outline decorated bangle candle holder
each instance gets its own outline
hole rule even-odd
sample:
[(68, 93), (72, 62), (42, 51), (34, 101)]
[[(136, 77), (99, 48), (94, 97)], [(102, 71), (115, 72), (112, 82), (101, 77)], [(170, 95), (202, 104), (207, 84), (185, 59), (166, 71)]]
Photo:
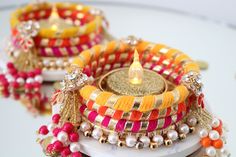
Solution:
[(124, 147), (140, 149), (155, 149), (157, 155), (161, 145), (170, 146), (174, 143), (177, 144), (184, 140), (188, 140), (188, 134), (199, 134), (199, 143), (205, 150), (203, 155), (208, 156), (218, 156), (229, 155), (224, 146), (225, 140), (223, 135), (224, 129), (222, 121), (215, 117), (206, 110), (204, 103), (204, 96), (202, 90), (202, 84), (198, 65), (187, 55), (178, 50), (162, 44), (156, 44), (149, 42), (131, 36), (127, 38), (117, 41), (112, 41), (104, 45), (97, 45), (83, 52), (75, 58), (62, 83), (63, 88), (59, 91), (56, 91), (52, 99), (53, 110), (52, 123), (41, 126), (38, 132), (46, 137), (37, 139), (48, 156), (80, 156), (80, 148), (78, 132), (82, 132), (84, 136), (97, 140), (101, 143), (107, 143), (120, 147)]
[(40, 111), (44, 111), (50, 109), (50, 105), (41, 105), (47, 102), (46, 98), (39, 92), (43, 81), (55, 81), (63, 79), (65, 68), (69, 66), (73, 58), (85, 50), (90, 48), (94, 45), (107, 41), (110, 37), (107, 32), (108, 23), (105, 18), (102, 11), (85, 5), (73, 3), (48, 3), (45, 2), (41, 3), (30, 4), (16, 10), (13, 13), (10, 20), (11, 30), (11, 40), (7, 49), (8, 54), (11, 60), (7, 65), (7, 72), (1, 74), (1, 94), (6, 97), (13, 95), (14, 98), (20, 99), (31, 107), (39, 109)]

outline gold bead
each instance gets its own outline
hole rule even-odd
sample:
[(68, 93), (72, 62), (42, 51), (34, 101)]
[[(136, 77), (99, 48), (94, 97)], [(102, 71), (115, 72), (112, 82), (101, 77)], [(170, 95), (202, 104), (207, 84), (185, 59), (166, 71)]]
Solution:
[(125, 145), (125, 141), (120, 139), (119, 139), (117, 144), (119, 147), (123, 147)]
[(179, 138), (180, 140), (184, 140), (186, 137), (186, 135), (184, 134), (179, 134)]
[(103, 136), (101, 138), (100, 136), (99, 142), (102, 143), (102, 144), (107, 142), (107, 137)]
[(158, 144), (155, 142), (151, 142), (149, 146), (151, 149), (154, 149), (158, 147)]
[(91, 137), (91, 131), (89, 130), (84, 132), (84, 136), (89, 137)]
[(195, 131), (195, 127), (190, 127), (189, 130), (190, 133), (193, 133)]
[(172, 140), (168, 139), (164, 140), (164, 142), (165, 146), (169, 146), (173, 144)]

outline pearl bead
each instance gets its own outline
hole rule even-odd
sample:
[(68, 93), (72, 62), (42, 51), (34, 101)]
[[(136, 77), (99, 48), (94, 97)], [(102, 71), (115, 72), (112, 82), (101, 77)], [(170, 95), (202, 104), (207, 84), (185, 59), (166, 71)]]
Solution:
[(108, 136), (108, 142), (112, 144), (116, 144), (118, 142), (119, 138), (117, 134), (118, 133), (110, 133)]
[(179, 127), (179, 131), (184, 134), (188, 134), (189, 132), (189, 126), (186, 124), (181, 124)]
[(158, 144), (158, 145), (162, 145), (164, 141), (163, 137), (160, 135), (154, 135), (152, 139), (152, 140)]
[(178, 133), (174, 130), (169, 130), (167, 134), (167, 136), (170, 140), (175, 141), (173, 140), (177, 140), (178, 136)]
[(215, 140), (219, 139), (220, 135), (219, 134), (216, 130), (211, 130), (209, 133), (209, 137), (211, 140)]
[(38, 76), (34, 76), (36, 77), (34, 78), (36, 82), (42, 83), (43, 81), (43, 77), (39, 75), (36, 75)]
[(213, 146), (209, 146), (211, 147), (206, 148), (206, 154), (210, 157), (214, 157), (216, 154), (216, 150)]
[(34, 81), (34, 79), (32, 78), (27, 78), (26, 83), (33, 83)]
[(68, 140), (68, 134), (66, 132), (62, 131), (58, 133), (57, 138), (58, 140), (64, 143), (65, 142)]
[(70, 144), (70, 150), (72, 153), (80, 151), (80, 147), (79, 143), (75, 142), (74, 142)]
[(187, 123), (191, 126), (195, 126), (197, 123), (197, 119), (194, 117), (189, 117), (187, 121)]
[(50, 62), (49, 60), (44, 59), (43, 62), (44, 67), (45, 66), (49, 66)]
[(139, 140), (145, 145), (143, 146), (144, 148), (149, 146), (150, 142), (150, 138), (146, 136), (142, 136)]
[(103, 133), (101, 129), (100, 128), (96, 128), (92, 131), (92, 135), (95, 139), (99, 139), (102, 135)]
[(215, 117), (212, 121), (211, 126), (214, 128), (218, 127), (220, 124), (220, 120), (216, 118)]
[(87, 131), (91, 128), (90, 124), (86, 122), (82, 122), (80, 126), (80, 130), (83, 132)]
[(199, 130), (199, 135), (202, 139), (203, 138), (208, 136), (208, 131), (204, 128), (203, 128)]
[(23, 82), (25, 82), (23, 78), (19, 77), (20, 78), (17, 78), (16, 82), (20, 84), (21, 85), (25, 83)]
[(63, 60), (59, 59), (57, 61), (56, 59), (56, 64), (58, 67), (62, 67), (63, 65)]
[(5, 76), (8, 82), (13, 82), (14, 80), (13, 76), (12, 76), (9, 74), (8, 74)]
[(220, 151), (223, 156), (229, 156), (230, 154), (228, 150), (224, 148), (221, 148)]
[(49, 123), (47, 126), (48, 130), (51, 131), (57, 126), (53, 123)]
[(136, 137), (132, 135), (128, 135), (126, 138), (126, 145), (129, 147), (134, 147), (137, 141)]

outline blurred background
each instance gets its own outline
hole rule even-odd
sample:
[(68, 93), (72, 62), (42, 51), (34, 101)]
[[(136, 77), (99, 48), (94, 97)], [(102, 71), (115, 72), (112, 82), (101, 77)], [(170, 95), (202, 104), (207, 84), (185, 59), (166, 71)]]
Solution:
[[(118, 38), (125, 37), (128, 35), (134, 35), (150, 41), (164, 43), (172, 47), (177, 48), (188, 54), (195, 59), (206, 61), (209, 66), (207, 70), (202, 72), (204, 85), (204, 90), (207, 102), (213, 112), (227, 123), (229, 128), (229, 135), (228, 145), (233, 157), (236, 152), (234, 149), (234, 144), (236, 137), (235, 111), (236, 83), (236, 54), (235, 50), (236, 38), (236, 0), (179, 0), (177, 1), (171, 0), (95, 0), (83, 0), (79, 1), (72, 1), (94, 6), (103, 10), (110, 24), (110, 28), (109, 32)], [(35, 132), (41, 124), (48, 124), (50, 116), (34, 117), (18, 102), (8, 99), (4, 99), (0, 98), (0, 157), (7, 157), (21, 156), (28, 157), (42, 157), (43, 154), (38, 144), (36, 144), (36, 136)], [(11, 12), (18, 7), (34, 1), (24, 0), (0, 0), (0, 21), (1, 27), (0, 31), (1, 59), (2, 57), (4, 44), (10, 33), (9, 19)], [(52, 0), (49, 2), (54, 2), (57, 0)]]

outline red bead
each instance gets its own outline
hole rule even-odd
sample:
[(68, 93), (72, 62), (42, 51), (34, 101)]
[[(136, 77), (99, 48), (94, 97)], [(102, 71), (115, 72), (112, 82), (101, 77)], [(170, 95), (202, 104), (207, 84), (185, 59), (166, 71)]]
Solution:
[(74, 152), (76, 153), (72, 153), (71, 157), (82, 157), (82, 154), (79, 152)]
[(9, 97), (10, 95), (9, 91), (7, 90), (9, 89), (4, 89), (2, 92), (3, 97)]
[(24, 87), (28, 90), (31, 90), (33, 88), (33, 84), (29, 83), (25, 83)]
[(12, 62), (8, 62), (7, 64), (7, 68), (10, 69), (15, 69), (15, 67), (13, 63)]
[(49, 131), (50, 130), (48, 130), (46, 125), (44, 125), (39, 128), (39, 133), (43, 135), (47, 135)]
[(52, 117), (52, 119), (53, 123), (58, 124), (58, 123), (60, 119), (60, 115), (58, 114), (54, 114)]
[(71, 153), (70, 149), (68, 147), (64, 148), (61, 152), (61, 156), (63, 157), (66, 157), (70, 155)]
[(19, 74), (16, 74), (13, 76), (16, 80), (19, 76)]
[(58, 141), (55, 141), (53, 144), (53, 150), (57, 152), (61, 152), (63, 150), (63, 146), (62, 142)]
[(61, 130), (61, 129), (57, 127), (57, 129), (56, 127), (53, 131), (53, 134), (56, 138), (58, 134)]
[(67, 122), (63, 125), (62, 130), (64, 131), (68, 133), (68, 134), (72, 132), (74, 127), (71, 123)]
[(27, 75), (27, 77), (31, 77), (31, 78), (35, 76), (34, 72), (28, 72)]
[(12, 75), (18, 74), (17, 73), (17, 69), (9, 69), (9, 73)]
[(20, 98), (20, 94), (16, 93), (14, 93), (14, 99), (17, 100)]
[(47, 151), (47, 152), (51, 153), (53, 149), (53, 144), (49, 144), (46, 149)]
[(37, 82), (34, 82), (33, 85), (33, 87), (37, 89), (41, 88), (41, 83)]
[(1, 80), (0, 84), (5, 88), (7, 88), (9, 86), (9, 82), (6, 80)]
[(42, 72), (42, 70), (38, 68), (37, 67), (34, 71), (35, 75), (40, 75)]
[(25, 79), (27, 78), (27, 74), (24, 72), (20, 72), (18, 73), (19, 77), (21, 77)]
[(13, 83), (12, 81), (12, 87), (15, 89), (20, 87), (20, 84), (19, 83), (14, 81)]
[(78, 133), (73, 132), (73, 134), (72, 132), (69, 136), (70, 141), (73, 142), (78, 142), (79, 141), (79, 137)]
[(31, 93), (27, 93), (25, 94), (27, 98), (31, 100), (33, 98), (33, 94)]

